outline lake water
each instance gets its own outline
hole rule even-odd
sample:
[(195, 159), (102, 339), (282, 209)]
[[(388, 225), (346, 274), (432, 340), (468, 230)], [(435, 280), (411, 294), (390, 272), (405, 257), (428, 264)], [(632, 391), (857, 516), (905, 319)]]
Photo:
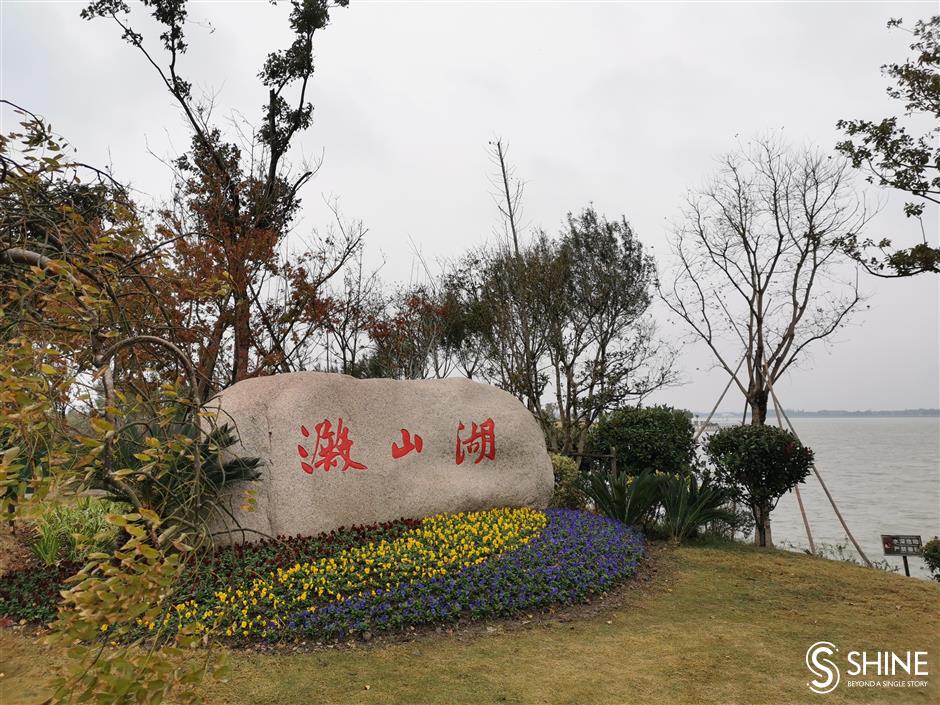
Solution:
[[(924, 542), (940, 534), (940, 418), (793, 418), (792, 422), (801, 440), (814, 450), (817, 466), (850, 529), (871, 561), (886, 560), (904, 573), (900, 557), (884, 557), (880, 541), (880, 534), (920, 534)], [(811, 474), (800, 488), (801, 494), (816, 544), (847, 544), (850, 555), (856, 555), (815, 476)], [(790, 492), (782, 498), (772, 516), (772, 538), (779, 547), (784, 542), (803, 549), (808, 545), (795, 494)], [(924, 577), (928, 575), (920, 558), (909, 558), (912, 576)]]

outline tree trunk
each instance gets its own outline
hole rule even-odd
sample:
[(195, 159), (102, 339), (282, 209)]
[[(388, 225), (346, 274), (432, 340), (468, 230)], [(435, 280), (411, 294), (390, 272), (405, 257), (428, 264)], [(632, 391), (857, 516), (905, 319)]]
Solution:
[(239, 262), (232, 270), (232, 296), (234, 305), (232, 309), (232, 323), (235, 333), (235, 348), (232, 353), (232, 385), (248, 377), (248, 362), (251, 349), (251, 300), (248, 296), (248, 274)]
[(249, 356), (251, 336), (250, 323), (250, 302), (245, 292), (236, 290), (234, 298), (234, 346), (232, 384), (248, 377)]
[(762, 547), (767, 547), (772, 548), (773, 546), (771, 531), (770, 510), (767, 506), (762, 507), (755, 507), (753, 513), (755, 516), (755, 545)]
[(214, 323), (212, 332), (205, 347), (200, 350), (197, 366), (197, 377), (199, 381), (199, 398), (204, 400), (209, 398), (211, 392), (217, 391), (212, 387), (215, 377), (215, 371), (223, 338), (229, 323), (229, 317), (224, 304), (220, 308), (221, 313)]
[(766, 422), (768, 406), (768, 392), (764, 389), (758, 389), (754, 390), (750, 390), (748, 396), (748, 404), (751, 414), (751, 424), (756, 425), (764, 425)]

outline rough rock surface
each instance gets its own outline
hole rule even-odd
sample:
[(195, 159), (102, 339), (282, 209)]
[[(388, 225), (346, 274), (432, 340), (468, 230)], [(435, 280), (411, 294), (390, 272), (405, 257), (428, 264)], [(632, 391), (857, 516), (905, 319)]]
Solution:
[[(262, 480), (232, 488), (225, 501), (240, 526), (259, 532), (230, 535), (230, 540), (258, 540), (261, 535), (310, 535), (344, 526), (388, 521), (401, 517), (421, 517), (440, 512), (468, 511), (504, 506), (546, 506), (553, 489), (553, 473), (540, 428), (526, 408), (511, 395), (492, 386), (463, 379), (419, 380), (360, 380), (340, 374), (301, 372), (244, 380), (223, 391), (208, 406), (221, 411), (217, 422), (235, 425), (240, 443), (231, 449), (236, 455), (262, 458)], [(253, 490), (253, 511), (244, 511), (246, 489)], [(214, 531), (235, 529), (234, 521), (228, 520)]]

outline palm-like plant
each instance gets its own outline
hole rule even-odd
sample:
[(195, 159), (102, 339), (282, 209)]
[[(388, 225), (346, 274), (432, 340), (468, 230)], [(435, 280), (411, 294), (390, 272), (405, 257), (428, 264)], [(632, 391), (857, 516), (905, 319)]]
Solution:
[(591, 473), (587, 493), (594, 503), (597, 510), (607, 516), (618, 520), (626, 524), (634, 524), (643, 523), (659, 500), (659, 488), (660, 478), (651, 471), (645, 470), (634, 476), (623, 473)]
[(733, 520), (734, 516), (726, 507), (729, 497), (727, 491), (705, 478), (700, 485), (693, 473), (686, 474), (664, 475), (660, 482), (660, 496), (663, 509), (663, 524), (673, 540), (679, 542), (695, 534), (701, 527), (713, 522), (728, 522)]
[[(92, 487), (105, 491), (111, 500), (129, 504), (138, 509), (147, 509), (156, 513), (164, 526), (174, 526), (202, 535), (213, 514), (224, 511), (220, 498), (223, 490), (235, 483), (257, 481), (260, 477), (260, 459), (239, 457), (225, 452), (238, 441), (231, 427), (226, 424), (202, 431), (189, 421), (164, 424), (146, 421), (127, 424), (120, 431), (111, 447), (113, 467), (120, 468), (117, 482), (102, 474), (92, 478)], [(198, 471), (193, 457), (197, 452), (200, 460)]]

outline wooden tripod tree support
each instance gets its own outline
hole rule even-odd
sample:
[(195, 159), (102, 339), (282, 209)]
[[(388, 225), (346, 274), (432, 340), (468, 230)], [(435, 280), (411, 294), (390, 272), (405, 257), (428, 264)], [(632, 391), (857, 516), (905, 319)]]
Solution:
[[(811, 554), (816, 556), (816, 551), (815, 544), (810, 526), (798, 484), (794, 488), (797, 501), (804, 527), (806, 533)], [(785, 430), (781, 416), (782, 410), (775, 396), (772, 385), (769, 380), (771, 378), (764, 376), (768, 380), (768, 384), (770, 391), (778, 424), (781, 430)]]
[[(874, 567), (853, 535), (839, 509), (833, 497), (814, 462), (811, 467), (845, 533), (864, 562), (869, 567)], [(779, 425), (784, 428), (783, 421), (785, 420), (790, 432), (798, 439), (800, 439), (792, 423), (780, 404), (772, 385), (769, 375), (765, 375)], [(694, 435), (693, 441), (697, 442), (733, 383), (737, 372), (746, 359), (746, 355), (741, 360), (705, 421)], [(795, 493), (806, 533), (811, 553), (816, 556), (815, 544), (799, 488), (795, 487)]]
[[(844, 519), (836, 504), (834, 499), (816, 466), (815, 461), (812, 465), (812, 469), (836, 515), (847, 536), (862, 559), (868, 567), (873, 567), (873, 565), (856, 540)], [(770, 391), (775, 405), (779, 410), (793, 435), (799, 438), (793, 425), (786, 413), (780, 406), (779, 402), (771, 386)]]
[(695, 433), (693, 437), (693, 443), (696, 443), (715, 413), (733, 383), (738, 372), (746, 359), (746, 356), (741, 359), (723, 391), (708, 415), (706, 419)]

